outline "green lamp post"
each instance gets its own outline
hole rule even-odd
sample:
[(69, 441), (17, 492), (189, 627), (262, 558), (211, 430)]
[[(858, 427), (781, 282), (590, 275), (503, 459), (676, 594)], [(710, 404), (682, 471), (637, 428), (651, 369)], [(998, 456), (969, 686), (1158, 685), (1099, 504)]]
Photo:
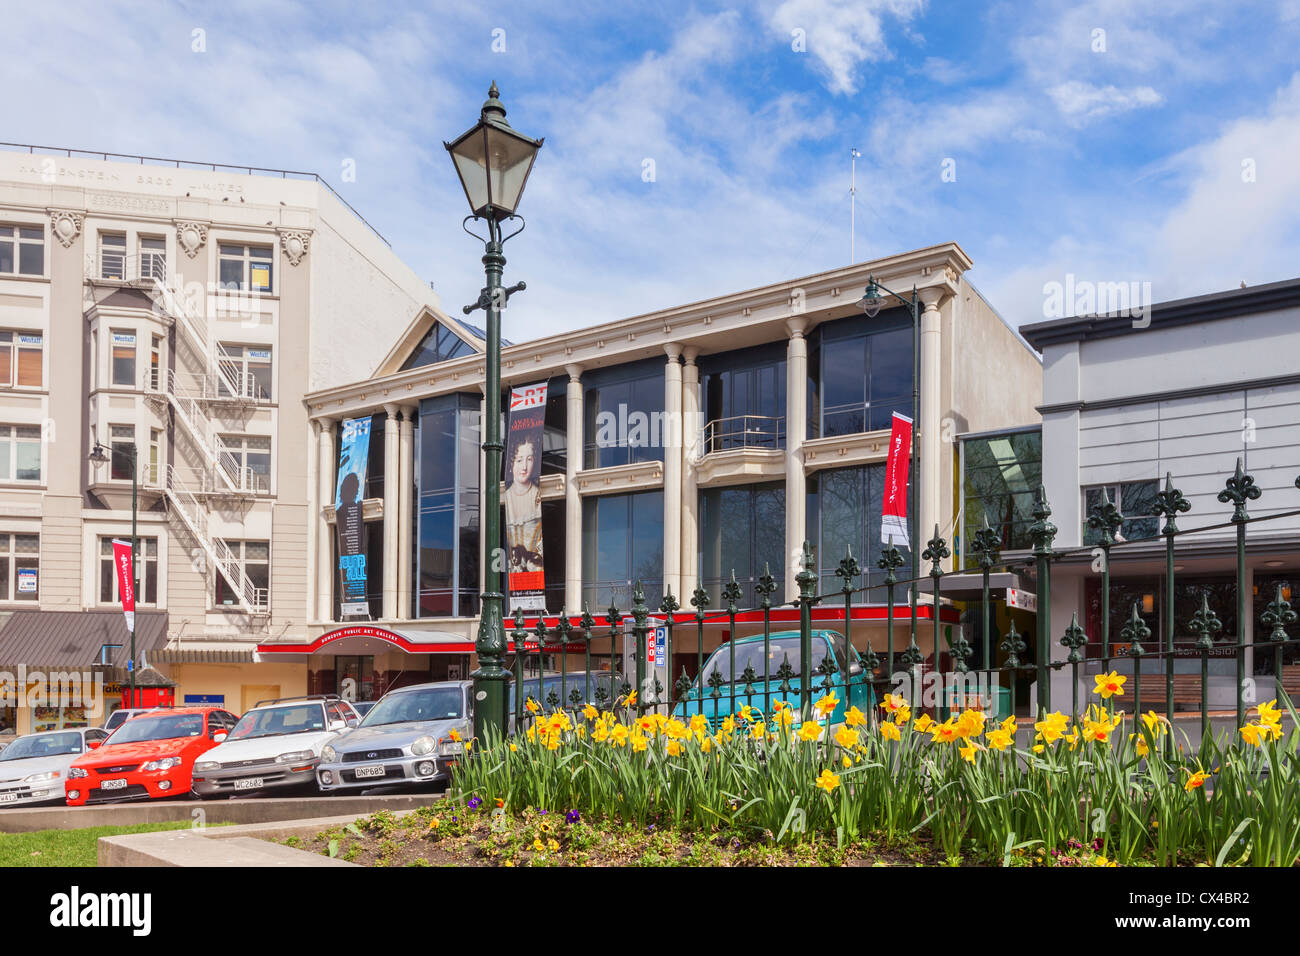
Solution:
[[(486, 283), (476, 303), (463, 308), (466, 315), (479, 308), (486, 312), (486, 417), (482, 447), (485, 457), (484, 517), (481, 525), (489, 547), (476, 644), (478, 667), (472, 674), (474, 703), (474, 734), (481, 742), (490, 727), (496, 734), (505, 732), (508, 671), (503, 667), (507, 644), (504, 624), (500, 486), (504, 448), (501, 439), (500, 312), (512, 294), (525, 288), (523, 281), (506, 289), (501, 282), (505, 261), (501, 250), (505, 241), (522, 231), (525, 223), (516, 213), (526, 181), (543, 140), (526, 137), (509, 127), (496, 83), (492, 84), (478, 123), (451, 143), (446, 144), (472, 212), (461, 223), (466, 232), (483, 242)], [(484, 238), (468, 230), (469, 220), (483, 220), (488, 235)], [(518, 219), (518, 229), (503, 235), (503, 223)]]
[[(127, 463), (131, 473), (132, 487), (132, 503), (131, 508), (132, 520), (131, 543), (132, 582), (133, 592), (138, 596), (139, 586), (137, 519), (138, 513), (138, 472), (137, 447), (133, 441), (129, 446)], [(137, 707), (135, 679), (136, 671), (136, 629), (133, 616), (130, 634), (130, 652), (128, 664), (129, 688), (129, 707)], [(110, 458), (102, 444), (96, 441), (88, 460), (96, 466), (109, 462)]]
[[(915, 286), (909, 297), (901, 296), (878, 283), (872, 275), (869, 280), (863, 298), (858, 301), (868, 318), (878, 315), (887, 297), (891, 297), (910, 309), (913, 338), (912, 423), (909, 474), (909, 483), (913, 488), (919, 482), (918, 459), (920, 348), (919, 300)], [(911, 617), (911, 632), (914, 640), (917, 626), (917, 611), (919, 591), (919, 566), (920, 546), (918, 542), (918, 496), (913, 496), (909, 504), (909, 547), (912, 581), (910, 591)], [(939, 649), (936, 642), (934, 653), (937, 666)], [(938, 620), (938, 607), (936, 606), (934, 619)], [(893, 641), (891, 634), (890, 643), (891, 652)]]

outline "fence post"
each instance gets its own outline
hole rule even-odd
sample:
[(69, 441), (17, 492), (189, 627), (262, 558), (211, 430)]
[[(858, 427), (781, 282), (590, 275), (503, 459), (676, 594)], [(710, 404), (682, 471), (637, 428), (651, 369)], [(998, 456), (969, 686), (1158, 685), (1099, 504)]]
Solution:
[[(514, 625), (511, 634), (514, 641), (515, 657), (514, 662), (515, 682), (514, 686), (515, 708), (515, 732), (518, 733), (522, 728), (524, 711), (523, 676), (523, 665), (527, 632), (524, 627), (524, 610), (517, 607), (513, 615)], [(509, 722), (505, 721), (503, 726), (509, 726)]]
[(653, 695), (653, 691), (646, 688), (646, 668), (647, 658), (645, 642), (648, 631), (648, 610), (641, 581), (638, 581), (634, 587), (632, 608), (633, 626), (633, 638), (635, 642), (637, 693), (636, 711), (638, 715), (645, 712), (646, 698)]
[(708, 592), (704, 589), (701, 581), (694, 591), (690, 603), (696, 609), (695, 614), (697, 634), (697, 671), (695, 679), (699, 682), (700, 690), (700, 713), (704, 712), (703, 700), (704, 696), (703, 653), (704, 627), (705, 615), (709, 602)]
[(1236, 720), (1238, 729), (1245, 723), (1244, 691), (1245, 673), (1245, 632), (1247, 605), (1245, 589), (1246, 571), (1245, 556), (1246, 530), (1249, 519), (1246, 502), (1260, 498), (1261, 492), (1251, 475), (1244, 473), (1242, 459), (1238, 456), (1234, 475), (1227, 479), (1224, 490), (1218, 493), (1219, 502), (1234, 504), (1234, 509), (1231, 521), (1236, 527), (1237, 573), (1237, 631), (1236, 676), (1237, 680), (1236, 697)]
[(1284, 698), (1283, 673), (1283, 652), (1285, 643), (1289, 640), (1285, 627), (1297, 621), (1297, 615), (1283, 595), (1282, 586), (1277, 584), (1275, 600), (1268, 605), (1261, 617), (1261, 622), (1271, 629), (1268, 640), (1274, 645), (1275, 697), (1280, 700)]
[[(1138, 602), (1134, 602), (1130, 620), (1121, 631), (1121, 639), (1130, 645), (1129, 652), (1134, 661), (1134, 688), (1135, 700), (1134, 707), (1135, 715), (1141, 715), (1141, 664), (1145, 649), (1141, 642), (1151, 637), (1151, 631), (1145, 624), (1138, 611)], [(1167, 716), (1171, 722), (1171, 734), (1173, 715), (1171, 711)]]
[[(1190, 512), (1190, 504), (1180, 491), (1172, 485), (1172, 474), (1167, 472), (1164, 490), (1157, 493), (1153, 514), (1166, 517), (1161, 531), (1166, 540), (1165, 644), (1166, 694), (1166, 715), (1172, 724), (1174, 713), (1174, 638), (1175, 632), (1174, 609), (1174, 569), (1175, 539), (1179, 532), (1176, 523), (1176, 514)], [(1174, 747), (1172, 732), (1166, 741), (1166, 754), (1172, 758)], [(1203, 699), (1208, 699), (1208, 692), (1203, 687)]]
[[(896, 573), (897, 569), (903, 566), (904, 560), (899, 549), (893, 543), (893, 536), (890, 535), (886, 546), (877, 562), (877, 566), (885, 572), (884, 582), (887, 589), (887, 681), (892, 682), (894, 678), (895, 668), (894, 637), (895, 597), (895, 587), (898, 581)], [(915, 705), (917, 702), (913, 693), (908, 705)]]
[(800, 571), (796, 576), (796, 582), (799, 588), (800, 630), (800, 674), (801, 720), (808, 721), (811, 717), (811, 607), (817, 601), (816, 588), (818, 579), (809, 541), (804, 540)]
[(940, 594), (940, 584), (943, 572), (939, 561), (952, 555), (944, 540), (939, 535), (939, 527), (935, 523), (933, 535), (920, 557), (931, 562), (929, 574), (932, 578), (933, 592), (932, 614), (933, 624), (933, 645), (934, 669), (940, 696), (941, 706), (946, 705), (947, 700), (945, 684), (940, 667), (940, 639), (941, 635)]
[(990, 611), (990, 578), (991, 568), (997, 560), (999, 552), (999, 540), (996, 534), (989, 526), (986, 515), (983, 521), (983, 526), (974, 533), (970, 547), (971, 552), (975, 554), (981, 569), (982, 582), (981, 609), (983, 658), (982, 665), (993, 699), (993, 715), (997, 715), (997, 700), (1000, 681), (995, 684), (992, 666), (992, 645)]
[(666, 713), (671, 716), (675, 695), (673, 684), (672, 667), (672, 657), (674, 614), (681, 606), (669, 588), (659, 608), (661, 612), (665, 614), (665, 645), (664, 662), (666, 679), (669, 683), (667, 690), (670, 696)]
[(1048, 520), (1052, 513), (1047, 501), (1045, 487), (1040, 483), (1034, 507), (1031, 513), (1035, 520), (1029, 529), (1037, 570), (1038, 607), (1036, 626), (1036, 647), (1038, 695), (1037, 703), (1040, 714), (1050, 709), (1050, 691), (1048, 679), (1048, 657), (1050, 653), (1050, 620), (1051, 604), (1050, 560), (1053, 554), (1051, 545), (1057, 532), (1057, 527)]
[(580, 627), (582, 632), (584, 644), (584, 703), (590, 705), (593, 699), (591, 688), (591, 652), (590, 645), (595, 622), (589, 611), (588, 605), (584, 602), (582, 615), (580, 619)]
[[(842, 581), (841, 589), (844, 599), (844, 634), (846, 645), (843, 666), (845, 696), (844, 701), (845, 712), (851, 705), (851, 662), (853, 654), (852, 635), (852, 598), (855, 588), (854, 579), (862, 576), (862, 570), (859, 564), (853, 557), (849, 546), (846, 550), (846, 557), (842, 559), (835, 573)], [(868, 650), (870, 653), (870, 641), (868, 637)], [(870, 679), (864, 675), (864, 680)]]
[(1079, 715), (1078, 684), (1078, 667), (1084, 658), (1080, 651), (1087, 643), (1087, 636), (1083, 629), (1079, 626), (1076, 611), (1072, 616), (1072, 620), (1060, 643), (1070, 651), (1067, 660), (1071, 665), (1072, 671), (1072, 715), (1077, 723)]
[(1102, 652), (1102, 667), (1105, 672), (1109, 672), (1111, 664), (1110, 617), (1110, 551), (1115, 542), (1115, 534), (1122, 525), (1123, 518), (1103, 487), (1101, 491), (1101, 500), (1089, 513), (1087, 521), (1089, 527), (1099, 532), (1099, 546), (1103, 552), (1101, 604)]
[(756, 591), (760, 597), (759, 605), (763, 615), (764, 639), (764, 720), (768, 719), (771, 710), (770, 667), (770, 648), (771, 626), (770, 616), (771, 606), (771, 596), (776, 590), (775, 580), (770, 571), (770, 566), (765, 563), (765, 569), (756, 586)]
[(741, 590), (735, 578), (734, 568), (729, 580), (723, 589), (722, 596), (727, 602), (728, 625), (730, 700), (731, 713), (735, 714), (736, 700), (736, 685), (737, 675), (735, 669), (735, 649), (736, 645), (735, 624), (735, 619), (738, 608), (736, 603), (742, 596)]
[(567, 653), (570, 636), (573, 628), (566, 611), (562, 608), (560, 612), (555, 631), (560, 644), (561, 676), (561, 706), (571, 706), (576, 710), (578, 702), (578, 692), (576, 686), (571, 696), (567, 686)]
[(1222, 630), (1223, 625), (1208, 605), (1207, 595), (1202, 592), (1202, 607), (1194, 615), (1188, 626), (1189, 630), (1198, 636), (1195, 643), (1201, 654), (1201, 693), (1202, 745), (1210, 731), (1208, 712), (1208, 655), (1214, 644), (1214, 635)]
[[(610, 629), (611, 651), (611, 690), (615, 703), (621, 697), (625, 698), (631, 692), (631, 688), (626, 679), (626, 675), (622, 673), (621, 642), (620, 626), (625, 618), (612, 601), (610, 606), (607, 610), (605, 616)], [(615, 675), (622, 678), (621, 684), (616, 687), (613, 683)]]

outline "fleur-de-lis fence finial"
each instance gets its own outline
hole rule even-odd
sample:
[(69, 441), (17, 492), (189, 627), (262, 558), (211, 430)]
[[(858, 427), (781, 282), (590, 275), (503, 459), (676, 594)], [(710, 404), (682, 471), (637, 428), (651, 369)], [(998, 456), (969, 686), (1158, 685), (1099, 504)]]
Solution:
[(742, 591), (736, 579), (734, 569), (733, 569), (729, 580), (724, 586), (722, 593), (722, 597), (727, 601), (729, 614), (735, 614), (737, 610), (737, 603), (742, 597)]
[(940, 563), (943, 559), (950, 557), (951, 553), (946, 542), (939, 534), (939, 527), (937, 522), (934, 527), (934, 532), (925, 549), (922, 553), (921, 558), (931, 562), (930, 576), (937, 578), (941, 577), (943, 573)]
[(1106, 549), (1116, 543), (1116, 536), (1123, 521), (1123, 516), (1110, 500), (1106, 488), (1102, 487), (1100, 501), (1090, 510), (1087, 521), (1089, 527), (1099, 532), (1099, 545)]
[(1214, 646), (1214, 635), (1223, 630), (1223, 626), (1214, 611), (1209, 608), (1207, 595), (1203, 591), (1202, 596), (1201, 608), (1193, 614), (1192, 618), (1188, 623), (1188, 629), (1197, 636), (1195, 644), (1198, 649), (1204, 651), (1212, 650)]
[(1066, 662), (1073, 664), (1080, 663), (1085, 659), (1082, 650), (1087, 645), (1087, 636), (1084, 629), (1078, 624), (1077, 612), (1072, 615), (1072, 622), (1066, 629), (1060, 643), (1070, 651)]
[(862, 570), (858, 562), (853, 556), (850, 547), (846, 549), (846, 556), (840, 562), (834, 574), (842, 580), (841, 591), (845, 593), (852, 593), (855, 589), (853, 580), (861, 576)]
[(1141, 642), (1149, 639), (1151, 635), (1150, 629), (1139, 614), (1138, 602), (1134, 602), (1130, 618), (1120, 632), (1121, 640), (1129, 644), (1129, 655), (1135, 657), (1142, 657), (1146, 652)]
[(1225, 487), (1217, 496), (1220, 502), (1233, 504), (1234, 510), (1231, 521), (1237, 524), (1248, 522), (1247, 501), (1259, 499), (1262, 493), (1252, 476), (1244, 472), (1242, 459), (1238, 456), (1234, 475), (1226, 480)]
[(1173, 486), (1171, 473), (1167, 472), (1165, 485), (1162, 491), (1157, 492), (1152, 510), (1154, 516), (1165, 516), (1165, 521), (1162, 528), (1162, 534), (1169, 536), (1176, 535), (1178, 531), (1175, 518), (1177, 514), (1190, 511), (1191, 506), (1180, 490)]
[(1283, 595), (1283, 588), (1280, 583), (1276, 589), (1276, 595), (1275, 600), (1269, 603), (1261, 617), (1261, 622), (1270, 629), (1269, 642), (1284, 643), (1290, 639), (1285, 628), (1297, 620), (1297, 614)]
[(1000, 540), (997, 534), (988, 524), (987, 516), (985, 516), (982, 527), (976, 530), (972, 537), (970, 548), (971, 552), (977, 556), (978, 563), (981, 569), (990, 569), (997, 561), (1000, 551)]

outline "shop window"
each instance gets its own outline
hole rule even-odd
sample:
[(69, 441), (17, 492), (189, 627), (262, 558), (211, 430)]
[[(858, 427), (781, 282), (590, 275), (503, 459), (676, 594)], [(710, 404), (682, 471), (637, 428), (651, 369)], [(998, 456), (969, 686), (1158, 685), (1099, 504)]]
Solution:
[(38, 534), (22, 534), (0, 533), (0, 600), (37, 603), (39, 596), (39, 572), (40, 540)]

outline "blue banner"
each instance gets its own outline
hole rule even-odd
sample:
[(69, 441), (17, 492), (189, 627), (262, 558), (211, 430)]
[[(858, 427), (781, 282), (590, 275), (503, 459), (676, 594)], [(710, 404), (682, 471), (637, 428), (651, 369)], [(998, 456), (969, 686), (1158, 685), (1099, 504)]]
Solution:
[(368, 616), (369, 608), (366, 596), (367, 573), (366, 569), (365, 530), (362, 509), (368, 464), (371, 418), (366, 417), (342, 421), (335, 507), (338, 543), (341, 604), (340, 617)]

